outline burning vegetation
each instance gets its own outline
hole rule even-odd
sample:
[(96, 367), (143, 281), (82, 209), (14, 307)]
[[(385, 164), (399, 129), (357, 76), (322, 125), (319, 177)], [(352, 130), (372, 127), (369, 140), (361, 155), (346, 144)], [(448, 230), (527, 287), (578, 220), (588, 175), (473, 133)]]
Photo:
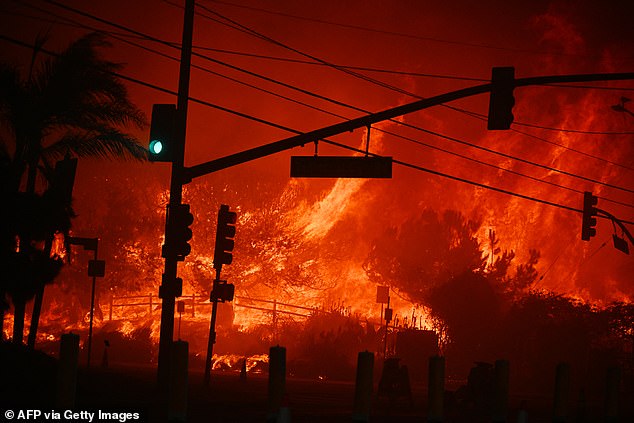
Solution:
[[(409, 356), (410, 364), (440, 351), (446, 358), (449, 375), (464, 380), (473, 363), (509, 359), (517, 386), (540, 389), (549, 388), (554, 366), (564, 360), (579, 370), (578, 385), (597, 380), (605, 368), (619, 363), (631, 376), (634, 348), (633, 262), (595, 244), (580, 244), (578, 207), (584, 190), (592, 190), (613, 214), (632, 220), (632, 132), (614, 130), (599, 141), (590, 137), (596, 128), (628, 128), (600, 90), (541, 86), (517, 93), (515, 130), (485, 134), (482, 116), (469, 112), (449, 131), (456, 110), (430, 111), (373, 126), (370, 136), (371, 151), (420, 164), (396, 168), (393, 180), (290, 181), (275, 168), (279, 160), (245, 170), (231, 169), (188, 184), (183, 194), (194, 215), (192, 252), (178, 268), (184, 282), (181, 311), (176, 313), (175, 338), (189, 341), (192, 366), (203, 367), (209, 331), (210, 292), (215, 275), (212, 259), (216, 211), (223, 202), (239, 213), (233, 264), (224, 268), (223, 278), (236, 285), (235, 302), (220, 305), (214, 370), (258, 372), (266, 368), (268, 347), (277, 344), (287, 346), (290, 375), (314, 378), (352, 379), (358, 351), (369, 350), (384, 356)], [(85, 161), (76, 185), (72, 234), (99, 237), (108, 272), (96, 289), (93, 351), (113, 362), (156, 363), (161, 302), (157, 295), (163, 269), (162, 250), (168, 193), (159, 168), (136, 164), (118, 168), (111, 174), (95, 162)], [(62, 248), (64, 238), (58, 233), (50, 242), (48, 258), (55, 257), (54, 267), (48, 270), (46, 288), (37, 341), (38, 347), (55, 355), (61, 333), (80, 333), (84, 351), (91, 297), (84, 250)], [(580, 42), (574, 34), (552, 32), (556, 17), (546, 14), (532, 24), (544, 26), (545, 42), (559, 42), (574, 58)], [(14, 306), (3, 315), (3, 336), (10, 339), (15, 315), (23, 314), (22, 306), (36, 294), (33, 288), (11, 298), (3, 287), (3, 297)], [(543, 57), (525, 69), (565, 73), (569, 66), (587, 66), (583, 59), (571, 58), (565, 67)], [(389, 287), (393, 319), (386, 323), (384, 304), (376, 302), (377, 286)], [(420, 124), (429, 140), (394, 138), (386, 130), (410, 136)], [(480, 100), (468, 99), (457, 106), (482, 110)], [(415, 87), (420, 95), (430, 95), (444, 86)], [(601, 66), (609, 70), (616, 66), (607, 51)], [(33, 275), (16, 273), (14, 281), (33, 281)], [(548, 139), (534, 129), (578, 128), (548, 132)], [(3, 221), (19, 221), (20, 207)], [(613, 233), (603, 221), (598, 228), (603, 235)], [(21, 246), (14, 236), (9, 243), (16, 254)], [(60, 270), (65, 253), (71, 261)], [(356, 141), (367, 134), (346, 135)], [(456, 136), (435, 136), (448, 131)]]
[[(509, 359), (519, 380), (531, 387), (548, 385), (551, 367), (564, 360), (589, 372), (599, 356), (605, 366), (631, 359), (633, 306), (629, 301), (597, 304), (540, 288), (540, 252), (534, 249), (523, 255), (502, 247), (505, 243), (492, 228), (484, 237), (482, 219), (468, 219), (460, 211), (425, 209), (395, 226), (370, 224), (385, 217), (367, 211), (376, 209), (376, 200), (365, 192), (377, 189), (374, 182), (340, 181), (317, 197), (307, 184), (294, 181), (273, 190), (272, 185), (249, 187), (265, 199), (258, 207), (256, 199), (223, 189), (239, 213), (237, 242), (234, 264), (227, 267), (225, 277), (237, 285), (234, 304), (221, 304), (214, 369), (239, 372), (245, 359), (247, 371), (261, 371), (266, 365), (266, 351), (270, 345), (284, 345), (288, 348), (289, 374), (306, 377), (351, 379), (358, 351), (398, 354), (399, 332), (434, 330), (453, 377), (464, 378), (474, 361), (492, 361), (501, 357)], [(162, 269), (160, 254), (163, 192), (153, 187), (135, 188), (125, 193), (112, 189), (104, 202), (122, 207), (104, 207), (98, 221), (114, 241), (104, 253), (110, 260), (107, 275), (97, 292), (94, 346), (108, 341), (109, 362), (155, 363), (161, 305), (155, 291)], [(189, 340), (193, 366), (203, 366), (209, 326), (209, 292), (214, 274), (210, 254), (212, 250), (216, 183), (193, 185), (186, 193), (195, 215), (193, 252), (180, 271), (184, 280), (183, 311), (176, 314), (176, 337)], [(71, 266), (66, 266), (58, 283), (48, 288), (38, 344), (54, 353), (59, 334), (69, 331), (86, 333), (89, 301), (83, 251), (74, 251)], [(394, 317), (385, 333), (382, 304), (375, 303), (377, 285), (389, 286)], [(128, 220), (113, 217), (122, 211), (131, 214)], [(132, 216), (143, 216), (146, 222), (138, 225)], [(9, 335), (9, 322), (5, 320), (5, 336)], [(439, 350), (420, 351), (421, 357)], [(372, 235), (360, 239), (360, 230)], [(518, 255), (527, 259), (518, 263)]]

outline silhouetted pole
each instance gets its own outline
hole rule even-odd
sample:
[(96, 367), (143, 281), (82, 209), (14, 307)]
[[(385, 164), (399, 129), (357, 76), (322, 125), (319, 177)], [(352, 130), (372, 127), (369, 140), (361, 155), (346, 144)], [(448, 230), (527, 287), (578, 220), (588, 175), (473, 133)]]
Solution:
[(509, 360), (497, 360), (495, 363), (495, 384), (493, 410), (493, 423), (504, 423), (507, 421), (508, 411), (509, 385)]
[(104, 369), (109, 367), (108, 352), (110, 345), (108, 340), (104, 340), (104, 350), (102, 358), (102, 363), (101, 365)]
[(373, 389), (373, 377), (374, 353), (366, 351), (358, 353), (354, 401), (353, 412), (353, 422), (368, 422), (370, 414), (372, 393)]
[(27, 340), (27, 346), (31, 349), (35, 349), (36, 338), (41, 312), (43, 297), (45, 289), (45, 285), (40, 285), (37, 289), (36, 295), (34, 299), (33, 306), (32, 314), (31, 323)]
[(168, 421), (173, 422), (187, 422), (188, 374), (188, 343), (184, 341), (174, 341), (171, 351), (172, 354), (170, 368), (170, 389), (169, 406)]
[[(391, 315), (390, 303), (389, 290), (388, 293), (387, 304), (384, 317), (385, 319), (385, 330), (384, 339), (383, 360), (385, 361), (387, 357), (387, 346), (388, 330), (389, 320), (390, 322), (392, 316)], [(390, 310), (389, 312), (387, 311)]]
[[(189, 83), (191, 67), (191, 58), (195, 1), (187, 0), (185, 6), (180, 65), (178, 95), (177, 104), (176, 141), (175, 145), (177, 149), (174, 155), (171, 174), (169, 206), (181, 205), (182, 197), (184, 158), (189, 90)], [(169, 389), (171, 350), (174, 334), (174, 318), (177, 278), (177, 271), (178, 261), (174, 253), (170, 252), (165, 259), (165, 267), (159, 292), (162, 301), (157, 376), (159, 385), (165, 394)], [(166, 237), (168, 237), (168, 223), (166, 218)]]
[(568, 407), (570, 383), (570, 365), (567, 363), (559, 363), (556, 368), (556, 374), (553, 411), (553, 423), (565, 423), (568, 419)]
[(429, 358), (428, 397), (428, 422), (433, 423), (442, 422), (444, 413), (444, 384), (445, 362), (445, 358), (441, 356), (434, 356)]
[[(89, 323), (88, 346), (87, 347), (87, 368), (90, 368), (91, 355), (92, 347), (92, 334), (93, 330), (94, 308), (95, 301), (96, 281), (96, 274), (93, 273), (92, 277), (91, 300), (90, 312)], [(96, 242), (94, 252), (94, 261), (97, 262), (97, 256), (98, 244)]]
[(247, 380), (247, 359), (248, 358), (244, 357), (241, 364), (240, 379), (241, 382), (246, 382)]
[(58, 366), (56, 405), (58, 408), (69, 409), (73, 408), (75, 403), (78, 363), (79, 359), (79, 335), (71, 333), (61, 335), (60, 352)]
[(617, 422), (619, 418), (619, 391), (621, 379), (620, 367), (612, 367), (607, 370), (605, 405), (605, 422), (608, 423)]
[[(207, 353), (205, 361), (205, 365), (204, 382), (205, 386), (210, 386), (210, 379), (212, 363), (213, 353), (213, 346), (216, 341), (216, 333), (215, 328), (217, 315), (218, 301), (216, 300), (212, 300), (212, 311), (210, 321), (210, 327), (208, 341)], [(217, 280), (219, 275), (219, 272), (217, 272)]]
[(286, 348), (278, 346), (270, 347), (269, 358), (268, 400), (268, 416), (267, 421), (275, 421), (283, 400), (285, 392), (286, 368)]

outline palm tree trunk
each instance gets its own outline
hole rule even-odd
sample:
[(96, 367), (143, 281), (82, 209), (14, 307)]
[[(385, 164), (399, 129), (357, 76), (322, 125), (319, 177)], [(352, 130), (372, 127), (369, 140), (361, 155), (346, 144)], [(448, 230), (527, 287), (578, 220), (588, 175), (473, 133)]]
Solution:
[[(17, 300), (13, 298), (14, 308), (13, 342), (17, 344), (22, 344), (23, 342), (25, 323), (24, 325), (26, 301), (22, 299)], [(35, 192), (35, 186), (37, 174), (37, 162), (39, 156), (35, 155), (34, 154), (35, 160), (31, 159), (29, 165), (27, 180), (26, 192), (31, 194)], [(26, 239), (21, 239), (21, 244), (29, 248), (30, 240)], [(40, 308), (41, 306), (41, 300), (40, 302)]]
[(30, 327), (28, 336), (27, 343), (28, 348), (33, 349), (35, 348), (35, 344), (41, 311), (44, 291), (45, 286), (43, 285), (38, 288), (34, 301)]
[[(35, 344), (41, 311), (44, 292), (45, 288), (43, 283), (37, 290), (35, 295), (33, 307), (33, 311), (31, 317), (31, 321), (27, 343), (28, 348), (33, 349), (35, 348)], [(49, 257), (52, 246), (52, 241), (47, 239), (45, 251)]]
[(23, 343), (24, 323), (25, 316), (26, 302), (24, 299), (13, 299), (14, 309), (14, 316), (13, 339), (13, 343), (20, 345)]

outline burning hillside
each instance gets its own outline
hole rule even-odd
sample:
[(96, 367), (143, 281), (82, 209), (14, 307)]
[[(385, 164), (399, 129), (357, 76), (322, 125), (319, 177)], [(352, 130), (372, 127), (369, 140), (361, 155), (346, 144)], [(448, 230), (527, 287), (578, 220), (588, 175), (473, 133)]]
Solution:
[[(186, 185), (183, 196), (194, 214), (192, 252), (177, 270), (183, 281), (182, 311), (176, 313), (175, 337), (190, 341), (192, 357), (205, 356), (210, 312), (209, 295), (215, 274), (212, 261), (218, 205), (229, 204), (238, 214), (234, 262), (221, 275), (236, 286), (236, 301), (222, 306), (219, 319), (218, 362), (233, 370), (247, 356), (247, 369), (257, 369), (269, 344), (285, 343), (296, 361), (340, 354), (345, 368), (327, 371), (343, 374), (359, 348), (381, 353), (397, 349), (391, 336), (402, 329), (435, 330), (444, 352), (460, 358), (460, 365), (505, 354), (522, 361), (545, 351), (547, 343), (561, 337), (591, 354), (597, 346), (611, 350), (607, 360), (617, 360), (631, 334), (627, 318), (634, 295), (632, 258), (610, 248), (610, 237), (624, 234), (606, 219), (600, 219), (597, 236), (587, 243), (579, 240), (583, 191), (598, 195), (600, 207), (632, 226), (634, 202), (634, 149), (627, 98), (632, 81), (584, 85), (545, 85), (516, 88), (515, 121), (510, 131), (486, 131), (487, 98), (478, 95), (370, 127), (370, 152), (393, 157), (397, 162), (392, 180), (288, 180), (288, 152), (202, 177)], [(191, 108), (185, 161), (188, 166), (285, 137), (284, 125), (302, 132), (429, 96), (488, 81), (491, 66), (511, 62), (519, 78), (533, 75), (619, 71), (632, 62), (620, 50), (623, 40), (587, 40), (574, 19), (556, 6), (521, 19), (523, 33), (529, 32), (536, 49), (548, 47), (548, 55), (510, 49), (465, 56), (436, 46), (426, 54), (446, 61), (453, 76), (469, 62), (480, 78), (421, 78), (412, 72), (383, 72), (382, 94), (366, 88), (369, 76), (350, 82), (351, 75), (331, 76), (343, 67), (322, 66), (320, 70), (293, 74), (295, 63), (277, 67), (259, 64), (256, 70), (294, 81), (283, 89), (308, 96), (302, 85), (326, 94), (312, 97), (329, 105), (289, 110), (278, 95), (273, 104), (257, 96), (217, 86), (200, 67), (208, 63), (198, 56), (191, 86), (198, 92), (213, 92), (240, 112), (227, 117), (197, 101)], [(107, 262), (107, 276), (98, 282), (95, 307), (95, 344), (112, 344), (111, 359), (124, 356), (148, 363), (156, 359), (161, 302), (157, 294), (164, 266), (160, 251), (164, 238), (168, 164), (105, 164), (81, 158), (75, 186), (72, 235), (100, 238), (99, 253)], [(75, 248), (55, 284), (46, 288), (39, 344), (55, 342), (64, 331), (86, 332), (91, 295), (84, 251)], [(394, 62), (408, 67), (421, 48), (381, 40), (373, 48), (385, 47), (384, 57), (374, 58), (382, 68)], [(386, 335), (383, 303), (376, 303), (376, 287), (389, 286), (394, 317)], [(293, 150), (293, 154), (341, 155), (338, 148), (322, 142)], [(366, 131), (337, 135), (336, 142), (365, 147)], [(337, 37), (324, 35), (324, 39), (299, 40), (324, 50)], [(237, 119), (252, 114), (276, 129), (265, 129)], [(344, 38), (359, 44), (354, 51), (367, 51), (366, 37)], [(4, 318), (4, 338), (10, 338), (12, 315)], [(335, 49), (326, 52), (345, 61), (349, 53)], [(204, 33), (198, 41), (204, 46), (218, 34)], [(123, 353), (126, 342), (142, 346)], [(143, 92), (134, 92), (144, 103), (149, 101)], [(327, 372), (316, 365), (314, 375)], [(267, 76), (266, 83), (282, 88)], [(557, 356), (569, 356), (557, 347)]]

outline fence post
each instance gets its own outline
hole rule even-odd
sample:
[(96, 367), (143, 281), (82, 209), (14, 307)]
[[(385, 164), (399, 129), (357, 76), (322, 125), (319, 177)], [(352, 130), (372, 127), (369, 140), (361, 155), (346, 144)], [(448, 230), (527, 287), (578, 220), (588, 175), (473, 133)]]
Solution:
[(444, 409), (444, 384), (445, 362), (445, 358), (441, 356), (434, 356), (429, 358), (428, 387), (428, 422), (433, 423), (442, 422)]
[(169, 401), (168, 406), (169, 414), (168, 421), (173, 422), (187, 422), (187, 416), (188, 380), (188, 343), (184, 341), (173, 341), (171, 355), (171, 361), (169, 395)]
[(149, 315), (152, 316), (153, 312), (153, 296), (152, 292), (149, 296)]
[(366, 351), (358, 353), (357, 367), (353, 411), (353, 422), (368, 422), (370, 414), (372, 393), (373, 389), (373, 375), (374, 353)]
[(113, 309), (114, 295), (112, 294), (111, 293), (110, 300), (109, 321), (113, 320), (112, 319), (113, 313)]
[(619, 421), (619, 391), (621, 379), (620, 367), (611, 367), (607, 369), (605, 407), (605, 422), (610, 423)]
[(556, 368), (556, 374), (554, 398), (553, 419), (553, 423), (562, 423), (567, 421), (568, 417), (568, 404), (570, 380), (570, 365), (567, 363), (559, 363)]
[(71, 333), (61, 335), (60, 354), (58, 364), (57, 387), (57, 394), (56, 403), (59, 408), (73, 408), (75, 404), (77, 377), (79, 354), (79, 335)]
[(195, 317), (195, 309), (196, 299), (196, 295), (194, 292), (192, 295), (192, 299), (191, 316), (192, 318)]
[(509, 360), (496, 360), (495, 365), (495, 382), (493, 418), (493, 423), (504, 423), (507, 421), (508, 409), (509, 385)]
[(278, 346), (270, 347), (269, 358), (268, 398), (268, 405), (269, 405), (267, 421), (276, 421), (285, 393), (286, 361), (286, 348)]

